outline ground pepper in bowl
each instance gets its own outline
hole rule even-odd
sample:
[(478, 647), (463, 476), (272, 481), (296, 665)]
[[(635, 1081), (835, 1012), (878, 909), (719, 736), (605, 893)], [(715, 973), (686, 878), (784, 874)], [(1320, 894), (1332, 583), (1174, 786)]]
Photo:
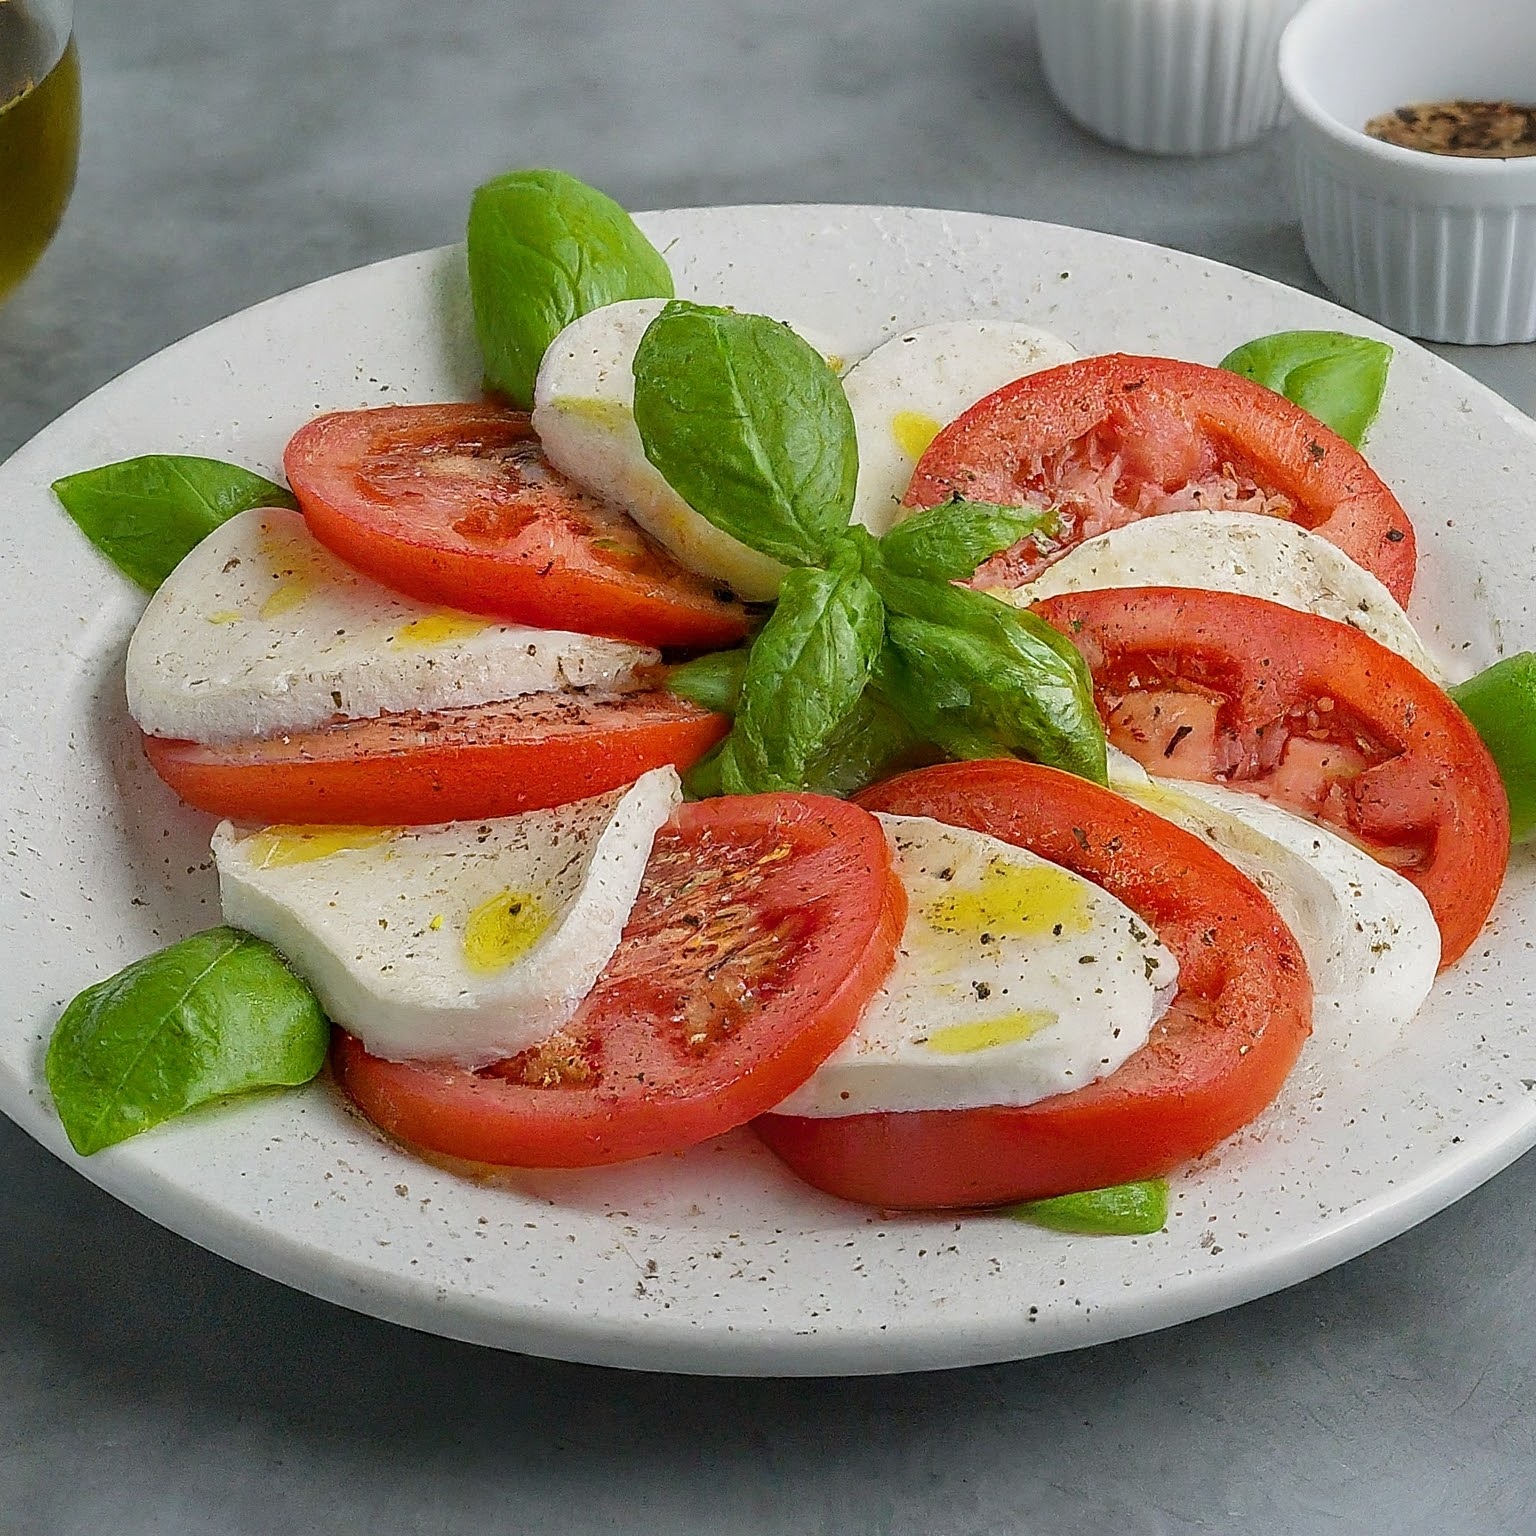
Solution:
[(1465, 158), (1516, 158), (1536, 155), (1536, 106), (1500, 101), (1453, 100), (1440, 102), (1411, 104), (1376, 116), (1366, 123), (1364, 131), (1376, 139), (1408, 149)]

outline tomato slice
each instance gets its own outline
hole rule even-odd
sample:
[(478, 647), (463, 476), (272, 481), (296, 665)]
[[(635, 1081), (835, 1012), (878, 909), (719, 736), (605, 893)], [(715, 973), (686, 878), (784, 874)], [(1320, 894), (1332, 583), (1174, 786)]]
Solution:
[(1443, 691), (1403, 658), (1347, 625), (1248, 596), (1192, 589), (1136, 588), (1060, 595), (1035, 604), (1035, 611), (1073, 640), (1087, 661), (1110, 740), (1156, 774), (1217, 782), (1259, 793), (1331, 827), (1407, 877), (1424, 893), (1442, 931), (1442, 967), (1457, 959), (1476, 937), (1497, 895), (1508, 858), (1508, 803), (1497, 768), (1469, 721)]
[(546, 462), (526, 414), (478, 404), (383, 407), (321, 416), (296, 432), (285, 452), (286, 474), (313, 533), (338, 556), (382, 583), (410, 596), (539, 627), (573, 630), (659, 646), (711, 647), (731, 644), (747, 631), (745, 608), (716, 584), (683, 568), (650, 541), (625, 513), (574, 484)]
[(854, 804), (806, 794), (724, 798), (685, 805), (659, 835), (619, 948), (569, 1027), (536, 1048), (475, 1072), (445, 1064), (387, 1062), (369, 1055), (355, 1037), (339, 1031), (332, 1061), (343, 1085), (375, 1124), (408, 1143), (448, 1156), (514, 1166), (587, 1166), (683, 1148), (746, 1122), (791, 1092), (843, 1041), (892, 965), (907, 906), (879, 822)]
[(157, 773), (182, 799), (201, 810), (251, 823), (415, 825), (510, 815), (585, 798), (628, 783), (665, 762), (687, 768), (728, 732), (730, 722), (663, 691), (599, 698), (573, 693), (530, 695), (513, 701), (441, 712), (412, 712), (348, 721), (293, 735), (212, 746), (146, 736), (144, 749)]
[(937, 435), (918, 464), (904, 501), (911, 507), (929, 507), (956, 496), (1004, 504), (1043, 503), (1059, 509), (1059, 525), (1048, 540), (1027, 538), (984, 564), (973, 579), (976, 586), (1014, 588), (1030, 580), (1080, 541), (1145, 516), (1190, 509), (1241, 510), (1287, 518), (1331, 541), (1372, 574), (1406, 607), (1417, 563), (1413, 527), (1394, 495), (1355, 448), (1282, 396), (1226, 370), (1169, 359), (1114, 354), (1086, 359), (1027, 376), (985, 398)]
[(1179, 961), (1179, 991), (1147, 1043), (1114, 1073), (1086, 1087), (1026, 1106), (862, 1114), (827, 1119), (768, 1114), (754, 1123), (761, 1138), (802, 1177), (829, 1193), (887, 1208), (928, 1209), (984, 1205), (1043, 1197), (1160, 1175), (1209, 1149), (1257, 1116), (1276, 1095), (1310, 1031), (1312, 988), (1295, 939), (1260, 890), (1200, 840), (1110, 791), (1060, 771), (1009, 760), (950, 764), (910, 772), (864, 792), (859, 801), (874, 811), (931, 817), (1024, 847), (1101, 885), (1148, 922)]

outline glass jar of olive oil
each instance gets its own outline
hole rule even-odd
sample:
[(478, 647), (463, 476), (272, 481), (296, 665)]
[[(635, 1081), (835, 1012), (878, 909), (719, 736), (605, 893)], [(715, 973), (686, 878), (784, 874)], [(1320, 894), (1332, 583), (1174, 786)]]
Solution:
[(80, 134), (80, 81), (69, 0), (0, 0), (0, 302), (33, 266), (56, 231), (74, 183)]

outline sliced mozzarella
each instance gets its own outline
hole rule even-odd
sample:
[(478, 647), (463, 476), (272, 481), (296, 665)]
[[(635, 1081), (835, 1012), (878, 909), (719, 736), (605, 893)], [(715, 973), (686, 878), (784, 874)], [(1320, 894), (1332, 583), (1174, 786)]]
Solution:
[(1426, 899), (1414, 885), (1332, 831), (1256, 796), (1210, 784), (1149, 778), (1132, 759), (1112, 751), (1110, 777), (1114, 788), (1205, 840), (1267, 894), (1303, 949), (1314, 986), (1314, 1037), (1318, 1044), (1347, 1061), (1366, 1066), (1388, 1052), (1428, 995), (1440, 961), (1440, 934)]
[(895, 967), (850, 1037), (777, 1111), (811, 1116), (1027, 1104), (1106, 1076), (1142, 1045), (1176, 989), (1177, 962), (1128, 907), (1085, 879), (1008, 843), (924, 818), (881, 815), (909, 901), (909, 913)]
[[(688, 568), (722, 580), (743, 597), (757, 602), (774, 598), (785, 570), (778, 562), (743, 545), (691, 509), (647, 459), (635, 421), (633, 363), (642, 335), (664, 306), (664, 299), (622, 301), (590, 312), (567, 326), (547, 349), (536, 380), (533, 424), (549, 461), (569, 477), (620, 506)], [(805, 338), (826, 354), (817, 337)]]
[(986, 396), (1019, 377), (1077, 359), (1079, 354), (1065, 340), (1033, 326), (1009, 320), (965, 319), (920, 326), (885, 342), (847, 371), (843, 381), (857, 429), (859, 472), (853, 519), (881, 535), (900, 518), (902, 500), (918, 460), (941, 428)]
[(657, 662), (658, 652), (614, 640), (500, 623), (464, 612), (432, 607), (398, 595), (351, 569), (315, 540), (300, 514), (279, 508), (240, 513), (202, 539), (154, 594), (131, 640), (125, 665), (129, 713), (147, 734), (211, 744), (311, 729), (339, 718), (366, 718), (389, 712), (473, 706), (572, 686), (618, 690), (631, 685), (637, 668)]
[(676, 771), (667, 766), (647, 773), (625, 791), (510, 818), (401, 830), (338, 827), (274, 828), (243, 834), (225, 821), (213, 838), (225, 920), (274, 944), (313, 988), (329, 1018), (359, 1037), (373, 1054), (396, 1060), (451, 1060), (471, 1068), (535, 1046), (568, 1023), (618, 945), (655, 838), (682, 797)]
[(1258, 597), (1351, 625), (1399, 654), (1438, 682), (1444, 676), (1388, 589), (1332, 543), (1288, 520), (1253, 513), (1222, 511), (1179, 511), (1139, 519), (1083, 542), (1056, 561), (1037, 580), (1000, 595), (1020, 608), (1058, 593), (1135, 586), (1197, 587)]

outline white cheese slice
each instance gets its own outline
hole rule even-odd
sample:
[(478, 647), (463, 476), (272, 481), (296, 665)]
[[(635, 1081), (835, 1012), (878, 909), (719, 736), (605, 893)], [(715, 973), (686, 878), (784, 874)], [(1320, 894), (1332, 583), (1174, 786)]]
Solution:
[[(572, 479), (623, 508), (685, 567), (723, 581), (745, 599), (761, 602), (775, 598), (785, 567), (728, 535), (688, 506), (647, 459), (634, 416), (634, 358), (643, 334), (665, 305), (661, 298), (618, 302), (589, 312), (565, 328), (548, 347), (537, 375), (532, 423), (550, 463)], [(795, 331), (827, 356), (825, 344), (797, 324)]]
[(329, 1017), (360, 1038), (371, 1053), (393, 1060), (450, 1060), (471, 1069), (538, 1045), (569, 1022), (618, 946), (656, 836), (682, 798), (674, 768), (650, 770), (627, 790), (513, 817), (422, 828), (277, 827), (250, 833), (223, 822), (213, 837), (225, 921), (273, 943), (312, 987)]
[(860, 468), (852, 518), (881, 536), (906, 513), (900, 505), (919, 458), (939, 431), (983, 398), (1022, 376), (1075, 360), (1080, 354), (1062, 338), (1029, 324), (1012, 320), (969, 318), (915, 327), (881, 344), (848, 371), (843, 381), (856, 426)]
[(1137, 586), (1189, 587), (1250, 595), (1348, 624), (1398, 653), (1439, 683), (1444, 672), (1426, 650), (1406, 614), (1383, 585), (1332, 543), (1288, 520), (1251, 513), (1195, 510), (1144, 517), (1083, 542), (1056, 561), (1033, 582), (995, 594), (1021, 608), (1059, 593)]
[(279, 508), (241, 512), (201, 540), (154, 594), (129, 644), (126, 674), (129, 713), (147, 734), (211, 744), (309, 730), (337, 719), (371, 718), (390, 711), (454, 709), (579, 686), (612, 691), (633, 686), (636, 670), (660, 660), (656, 651), (615, 640), (508, 624), (402, 597), (347, 566), (314, 538), (300, 514)]
[(860, 1113), (1024, 1105), (1087, 1084), (1113, 1071), (1144, 1043), (1177, 989), (1177, 960), (1126, 905), (1089, 881), (1022, 849), (974, 831), (919, 817), (881, 815), (897, 870), (909, 896), (909, 914), (894, 968), (851, 1035), (808, 1081), (775, 1108), (777, 1113), (825, 1117)]
[(1127, 756), (1111, 751), (1111, 786), (1206, 841), (1264, 891), (1296, 938), (1307, 961), (1314, 988), (1314, 1032), (1310, 1050), (1324, 1049), (1352, 1065), (1369, 1066), (1393, 1047), (1430, 992), (1441, 954), (1439, 930), (1426, 899), (1414, 885), (1329, 829), (1254, 795), (1210, 784), (1150, 778)]

